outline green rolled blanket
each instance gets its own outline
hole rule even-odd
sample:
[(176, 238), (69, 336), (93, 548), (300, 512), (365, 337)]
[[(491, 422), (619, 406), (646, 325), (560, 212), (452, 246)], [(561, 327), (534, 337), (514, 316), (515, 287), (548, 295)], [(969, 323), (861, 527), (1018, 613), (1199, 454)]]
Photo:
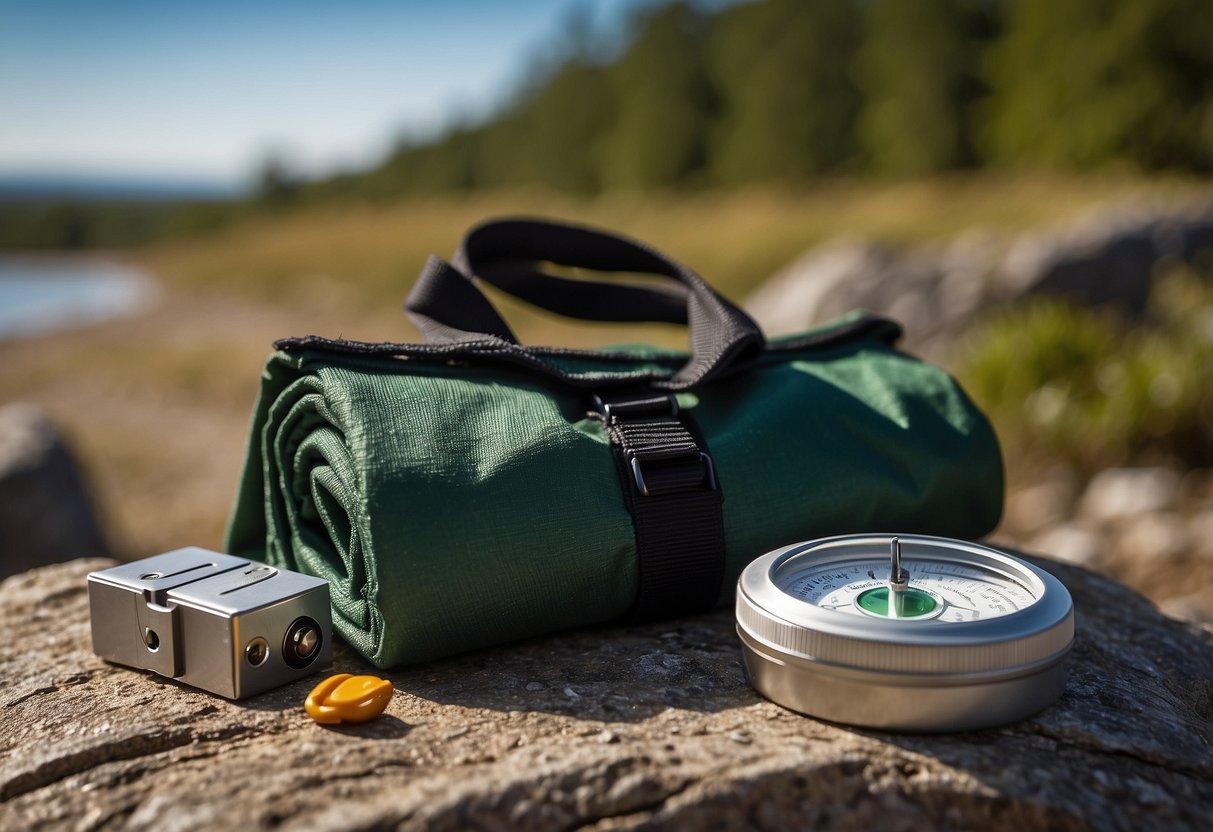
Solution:
[[(767, 344), (744, 315), (699, 282), (685, 281), (668, 295), (683, 306), (692, 328), (691, 352), (636, 348), (594, 352), (522, 347), (489, 325), (467, 332), (469, 303), (447, 303), (486, 274), (508, 283), (489, 264), (503, 262), (475, 249), (475, 231), (454, 266), (436, 260), (427, 271), (434, 298), (409, 301), (432, 344), (376, 344), (308, 338), (282, 340), (266, 365), (227, 541), (227, 551), (329, 579), (335, 629), (366, 658), (383, 669), (565, 629), (613, 621), (635, 613), (640, 595), (650, 611), (688, 612), (731, 600), (736, 577), (750, 560), (780, 545), (825, 535), (880, 530), (974, 538), (991, 530), (1002, 512), (1003, 472), (997, 442), (987, 421), (945, 371), (896, 350), (897, 325), (863, 315)], [(641, 270), (649, 261), (608, 257), (618, 237), (575, 227), (517, 221), (485, 226), (507, 250), (514, 275), (519, 263), (568, 262), (604, 270)], [(573, 229), (572, 236), (538, 256), (528, 239), (548, 240), (549, 228)], [(628, 435), (628, 408), (646, 412), (652, 400), (662, 412)], [(609, 240), (600, 257), (580, 254), (578, 233)], [(689, 606), (677, 599), (682, 569), (701, 600)], [(711, 326), (716, 302), (736, 327)], [(643, 513), (664, 500), (666, 507), (654, 522)], [(604, 415), (604, 400), (618, 402), (613, 415)]]

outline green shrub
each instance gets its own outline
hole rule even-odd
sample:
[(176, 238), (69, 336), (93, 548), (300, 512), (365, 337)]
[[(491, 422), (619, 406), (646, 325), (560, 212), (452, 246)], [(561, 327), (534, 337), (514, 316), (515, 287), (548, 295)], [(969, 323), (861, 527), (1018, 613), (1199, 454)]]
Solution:
[(1156, 283), (1146, 315), (1138, 322), (1128, 322), (1109, 312), (1079, 308), (1056, 300), (1037, 299), (1007, 310), (977, 325), (967, 342), (958, 372), (976, 401), (989, 413), (1002, 439), (1012, 477), (1021, 469), (1060, 461), (1083, 475), (1111, 465), (1165, 462), (1191, 468), (1213, 464), (1213, 287), (1187, 269), (1174, 269)]

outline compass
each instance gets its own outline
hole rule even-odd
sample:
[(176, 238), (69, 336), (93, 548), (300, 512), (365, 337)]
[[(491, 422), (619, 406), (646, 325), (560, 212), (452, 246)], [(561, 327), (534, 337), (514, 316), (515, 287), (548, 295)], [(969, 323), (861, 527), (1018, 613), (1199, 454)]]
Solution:
[(851, 725), (910, 731), (958, 731), (1009, 723), (1045, 708), (1060, 696), (1067, 676), (1063, 660), (1073, 642), (1073, 606), (1067, 589), (1052, 575), (1004, 552), (971, 542), (931, 536), (874, 534), (833, 537), (788, 546), (758, 558), (743, 571), (737, 588), (736, 615), (748, 679), (759, 692), (776, 703), (808, 715)]

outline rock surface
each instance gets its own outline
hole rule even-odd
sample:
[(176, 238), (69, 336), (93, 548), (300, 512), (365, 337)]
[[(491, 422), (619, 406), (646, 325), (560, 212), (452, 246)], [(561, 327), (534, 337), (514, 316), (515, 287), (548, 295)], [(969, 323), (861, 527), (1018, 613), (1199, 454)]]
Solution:
[[(1071, 589), (1079, 627), (1063, 699), (1038, 716), (1004, 728), (954, 735), (902, 735), (855, 730), (802, 717), (759, 698), (745, 683), (730, 612), (651, 625), (575, 632), (390, 673), (397, 692), (383, 719), (361, 726), (329, 729), (310, 722), (300, 706), (314, 678), (235, 704), (144, 673), (107, 665), (91, 654), (84, 576), (113, 562), (94, 560), (52, 566), (10, 578), (0, 586), (2, 632), (0, 712), (0, 828), (260, 829), (610, 829), (803, 828), (874, 829), (1204, 829), (1213, 794), (1213, 633), (1169, 619), (1126, 588), (1076, 567), (1045, 563)], [(367, 671), (367, 666), (339, 644), (334, 671)]]
[(1105, 207), (1064, 226), (1027, 233), (1009, 240), (973, 231), (938, 247), (896, 248), (860, 239), (840, 240), (811, 250), (763, 283), (743, 304), (769, 335), (800, 331), (859, 307), (895, 318), (906, 328), (906, 344), (929, 355), (940, 353), (970, 324), (974, 313), (1026, 296), (1043, 295), (1066, 298), (1081, 305), (1115, 305), (1134, 315), (1142, 311), (1161, 262), (1198, 262), (1213, 250), (1213, 197), (1206, 196), (1178, 205), (1132, 203)]
[(86, 556), (97, 556), (109, 553), (104, 541), (78, 468), (64, 439), (53, 423), (35, 406), (22, 404), (0, 406), (0, 578), (35, 567)]

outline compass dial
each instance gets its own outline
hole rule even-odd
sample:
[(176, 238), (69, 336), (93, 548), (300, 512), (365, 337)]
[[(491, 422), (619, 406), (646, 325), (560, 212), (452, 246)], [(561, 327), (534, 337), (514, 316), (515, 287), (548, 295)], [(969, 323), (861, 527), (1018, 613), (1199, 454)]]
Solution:
[(963, 622), (1000, 617), (1023, 609), (1037, 601), (1032, 591), (1008, 575), (983, 567), (932, 559), (919, 559), (905, 562), (909, 585), (901, 604), (895, 602), (890, 612), (888, 600), (890, 594), (888, 587), (889, 559), (872, 559), (810, 564), (782, 571), (776, 578), (777, 587), (792, 597), (818, 607), (855, 615)]

